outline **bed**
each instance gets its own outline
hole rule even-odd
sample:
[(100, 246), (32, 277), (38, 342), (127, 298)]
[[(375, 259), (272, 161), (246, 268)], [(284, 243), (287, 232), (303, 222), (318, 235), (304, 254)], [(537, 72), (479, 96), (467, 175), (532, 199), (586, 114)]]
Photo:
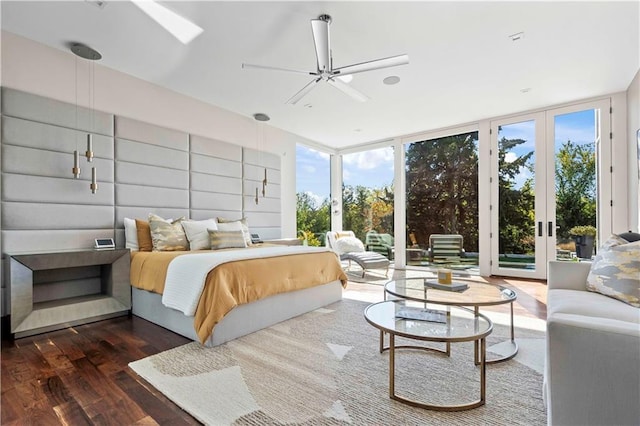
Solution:
[[(335, 254), (327, 249), (298, 246), (292, 247), (261, 245), (243, 249), (217, 250), (205, 250), (193, 252), (132, 252), (131, 267), (132, 298), (133, 314), (208, 346), (214, 346), (341, 300), (343, 287), (347, 279)], [(194, 314), (165, 306), (172, 306), (167, 294), (175, 294), (183, 291), (182, 283), (198, 281), (193, 272), (201, 262), (206, 274), (203, 291), (194, 306)], [(209, 264), (217, 266), (207, 269)]]

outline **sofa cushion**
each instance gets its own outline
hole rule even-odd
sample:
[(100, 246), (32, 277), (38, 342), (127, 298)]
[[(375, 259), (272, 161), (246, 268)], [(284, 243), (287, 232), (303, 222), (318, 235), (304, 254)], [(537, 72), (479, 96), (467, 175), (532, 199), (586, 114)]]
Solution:
[(609, 239), (604, 242), (593, 262), (587, 280), (586, 290), (596, 292), (616, 299), (638, 308), (640, 307), (640, 241), (630, 243), (616, 235), (612, 235)]
[(547, 316), (549, 318), (556, 313), (581, 315), (593, 317), (606, 318), (640, 324), (640, 310), (630, 305), (625, 304), (615, 299), (594, 292), (560, 289), (548, 290)]

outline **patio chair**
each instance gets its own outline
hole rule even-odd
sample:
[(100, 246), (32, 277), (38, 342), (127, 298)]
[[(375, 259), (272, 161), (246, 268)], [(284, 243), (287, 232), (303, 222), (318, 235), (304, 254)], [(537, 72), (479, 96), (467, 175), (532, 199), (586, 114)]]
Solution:
[(389, 259), (393, 258), (392, 254), (394, 246), (394, 241), (393, 237), (389, 234), (382, 234), (372, 230), (367, 232), (365, 242), (365, 246), (367, 251), (375, 252), (381, 254), (385, 256)]
[(460, 234), (431, 234), (429, 238), (429, 257), (431, 263), (459, 263), (464, 255), (463, 238)]
[[(326, 233), (325, 245), (331, 249), (339, 255), (341, 261), (349, 261), (349, 269), (352, 261), (358, 264), (362, 269), (362, 277), (364, 278), (366, 271), (370, 269), (385, 269), (385, 277), (387, 277), (390, 261), (385, 257), (378, 253), (371, 251), (365, 251), (363, 242), (356, 238), (353, 231), (346, 231), (336, 232), (330, 231)], [(336, 242), (342, 238), (344, 242)]]

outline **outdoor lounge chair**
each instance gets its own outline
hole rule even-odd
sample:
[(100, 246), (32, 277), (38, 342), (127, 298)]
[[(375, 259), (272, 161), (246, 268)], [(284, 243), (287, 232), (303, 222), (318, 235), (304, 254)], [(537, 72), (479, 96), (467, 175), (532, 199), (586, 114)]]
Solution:
[(459, 263), (464, 255), (463, 242), (463, 237), (458, 234), (431, 234), (429, 238), (429, 252), (430, 262), (438, 264)]
[[(387, 275), (390, 262), (387, 258), (378, 253), (371, 251), (364, 251), (364, 246), (360, 240), (356, 238), (353, 231), (348, 231), (336, 232), (330, 231), (326, 233), (326, 246), (330, 248), (339, 255), (341, 261), (349, 261), (349, 267), (352, 260), (362, 268), (362, 277), (364, 277), (367, 270), (372, 269), (385, 269), (385, 278)], [(336, 242), (339, 238), (344, 238), (346, 237), (354, 240), (351, 241), (357, 241), (362, 248), (363, 251), (344, 251), (339, 246), (344, 245)]]

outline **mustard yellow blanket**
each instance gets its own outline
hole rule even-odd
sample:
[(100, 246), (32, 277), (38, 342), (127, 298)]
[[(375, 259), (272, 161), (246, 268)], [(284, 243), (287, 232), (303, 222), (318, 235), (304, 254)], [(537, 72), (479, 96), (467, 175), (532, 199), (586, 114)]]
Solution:
[[(248, 303), (276, 294), (303, 289), (339, 280), (346, 286), (347, 278), (336, 255), (332, 252), (320, 252), (236, 261), (222, 264), (213, 269), (207, 276), (205, 287), (197, 307), (193, 325), (202, 344), (210, 337), (216, 324), (237, 305)], [(162, 294), (169, 263), (177, 256), (187, 255), (191, 252), (132, 252), (131, 269), (131, 284), (138, 288)]]

